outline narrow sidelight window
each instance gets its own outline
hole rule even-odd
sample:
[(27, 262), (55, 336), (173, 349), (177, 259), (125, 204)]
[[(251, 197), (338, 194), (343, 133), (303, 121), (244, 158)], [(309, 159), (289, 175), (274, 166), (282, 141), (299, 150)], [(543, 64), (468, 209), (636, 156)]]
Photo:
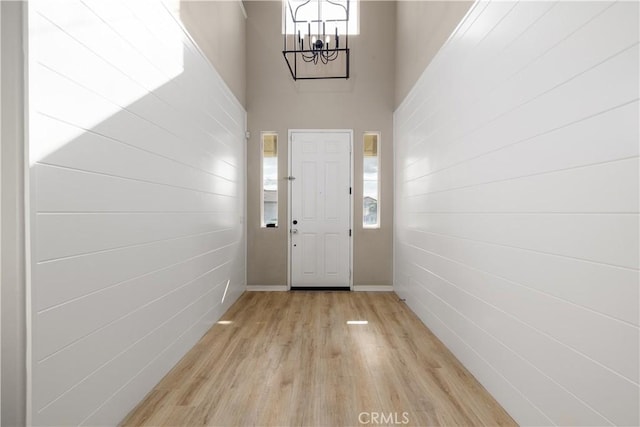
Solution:
[(263, 132), (261, 135), (262, 157), (262, 170), (261, 213), (262, 227), (277, 227), (278, 221), (278, 180), (277, 133), (269, 132)]
[(379, 219), (380, 206), (379, 161), (379, 154), (380, 132), (365, 132), (363, 142), (363, 227), (368, 228), (379, 228), (380, 224)]

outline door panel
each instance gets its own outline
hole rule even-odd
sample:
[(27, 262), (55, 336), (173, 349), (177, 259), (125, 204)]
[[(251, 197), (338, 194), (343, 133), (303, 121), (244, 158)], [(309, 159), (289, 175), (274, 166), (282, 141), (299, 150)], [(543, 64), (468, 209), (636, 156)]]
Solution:
[(351, 207), (351, 133), (343, 131), (329, 132), (317, 132), (297, 131), (291, 133), (291, 175), (295, 178), (291, 182), (291, 240), (290, 254), (291, 276), (291, 286), (320, 287), (338, 287), (349, 286), (351, 249), (350, 242)]

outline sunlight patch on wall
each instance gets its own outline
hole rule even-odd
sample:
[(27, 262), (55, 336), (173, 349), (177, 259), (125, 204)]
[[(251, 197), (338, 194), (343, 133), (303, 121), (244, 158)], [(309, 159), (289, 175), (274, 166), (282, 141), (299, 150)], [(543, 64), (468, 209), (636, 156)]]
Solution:
[[(93, 0), (75, 1), (32, 0), (28, 3), (29, 13), (29, 80), (30, 166), (41, 161), (88, 130), (92, 130), (101, 123), (172, 81), (184, 71), (184, 48), (183, 41), (186, 36), (175, 23), (168, 9), (159, 1), (126, 2)], [(177, 7), (172, 0), (171, 8)]]

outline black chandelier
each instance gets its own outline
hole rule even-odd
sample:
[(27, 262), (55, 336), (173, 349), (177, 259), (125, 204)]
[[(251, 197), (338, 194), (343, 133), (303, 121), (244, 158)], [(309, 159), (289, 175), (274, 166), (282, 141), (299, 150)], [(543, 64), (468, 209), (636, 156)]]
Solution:
[(284, 45), (283, 54), (288, 67), (294, 80), (329, 79), (349, 78), (349, 57), (348, 36), (349, 14), (349, 0), (284, 0), (285, 4), (284, 35)]

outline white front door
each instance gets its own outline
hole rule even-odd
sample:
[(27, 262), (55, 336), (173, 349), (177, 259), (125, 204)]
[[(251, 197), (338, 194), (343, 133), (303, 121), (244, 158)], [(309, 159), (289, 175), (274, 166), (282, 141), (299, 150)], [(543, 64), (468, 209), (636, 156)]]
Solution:
[(289, 221), (290, 237), (290, 259), (291, 287), (350, 287), (351, 253), (351, 155), (352, 131), (291, 131), (290, 160), (290, 205), (291, 213)]

